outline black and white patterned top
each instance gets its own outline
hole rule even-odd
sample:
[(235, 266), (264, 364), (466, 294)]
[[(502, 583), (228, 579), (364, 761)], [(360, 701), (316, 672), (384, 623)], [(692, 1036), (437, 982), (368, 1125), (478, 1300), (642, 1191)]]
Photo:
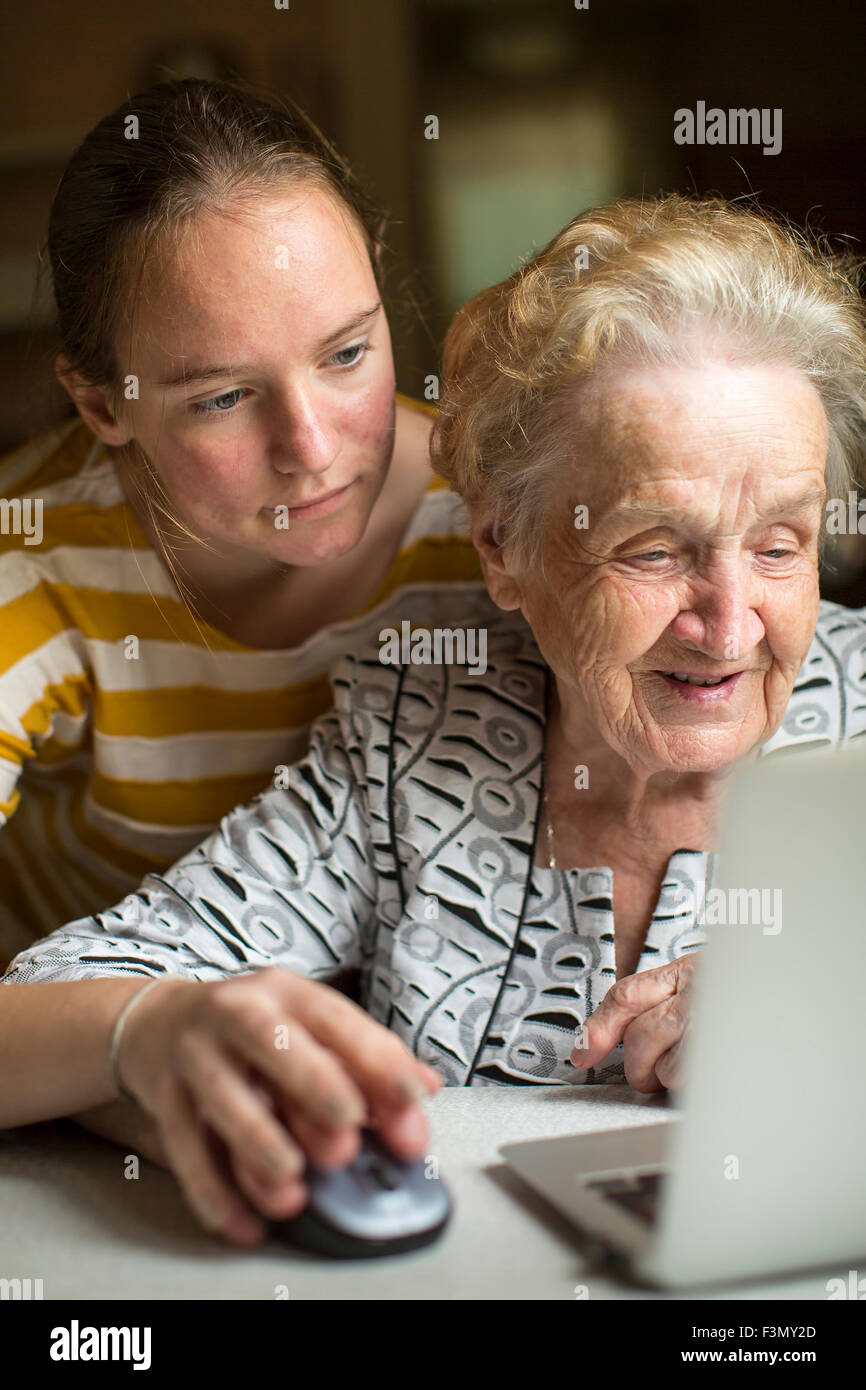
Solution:
[[(309, 754), (277, 785), (223, 819), (218, 830), (163, 875), (150, 875), (114, 909), (64, 926), (15, 957), (2, 983), (171, 972), (206, 981), (276, 963), (323, 982), (357, 966), (363, 1007), (453, 1085), (603, 1083), (624, 1079), (621, 1043), (598, 1067), (582, 1072), (569, 1059), (575, 1032), (606, 994), (615, 977), (612, 870), (602, 867), (551, 870), (532, 866), (540, 808), (548, 670), (523, 619), (508, 613), (488, 627), (486, 674), (457, 665), (383, 666), (376, 647), (345, 658), (334, 674), (335, 709), (315, 723)], [(761, 757), (793, 744), (839, 746), (866, 734), (866, 609), (853, 610), (822, 600), (815, 636), (778, 731), (761, 749)], [(705, 944), (707, 929), (695, 912), (711, 883), (718, 853), (681, 848), (670, 859), (637, 970), (653, 969)]]

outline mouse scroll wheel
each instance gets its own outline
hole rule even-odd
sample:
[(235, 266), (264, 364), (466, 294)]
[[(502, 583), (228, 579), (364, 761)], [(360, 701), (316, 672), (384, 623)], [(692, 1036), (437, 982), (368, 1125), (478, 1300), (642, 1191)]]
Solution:
[(395, 1190), (399, 1184), (395, 1179), (388, 1166), (379, 1159), (373, 1158), (368, 1165), (368, 1171), (381, 1187), (388, 1190)]

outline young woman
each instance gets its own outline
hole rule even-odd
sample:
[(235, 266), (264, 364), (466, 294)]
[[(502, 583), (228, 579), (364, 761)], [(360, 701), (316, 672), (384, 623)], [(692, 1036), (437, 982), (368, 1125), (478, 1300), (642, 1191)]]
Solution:
[[(233, 807), (256, 793), (305, 750), (311, 720), (331, 703), (327, 673), (343, 654), (386, 626), (450, 624), (488, 602), (460, 500), (428, 469), (429, 409), (398, 397), (381, 289), (382, 222), (339, 157), (306, 118), (235, 85), (193, 80), (161, 84), (125, 103), (91, 130), (64, 173), (52, 207), (48, 243), (59, 329), (58, 372), (78, 415), (0, 461), (3, 529), (0, 535), (0, 971), (26, 945), (72, 918), (103, 909), (191, 847)], [(93, 1127), (112, 1133), (110, 1121), (90, 1116)]]
[(157, 86), (102, 120), (74, 155), (53, 202), (48, 246), (62, 343), (56, 367), (79, 415), (0, 462), (0, 496), (20, 504), (3, 515), (34, 519), (28, 534), (8, 523), (0, 540), (0, 969), (21, 947), (73, 917), (102, 908), (199, 841), (206, 830), (303, 752), (311, 719), (331, 703), (326, 672), (368, 633), (401, 621), (446, 622), (484, 593), (461, 505), (430, 473), (427, 454), (431, 410), (397, 397), (387, 320), (380, 299), (381, 222), (338, 157), (305, 118), (265, 103), (232, 84), (185, 81)]

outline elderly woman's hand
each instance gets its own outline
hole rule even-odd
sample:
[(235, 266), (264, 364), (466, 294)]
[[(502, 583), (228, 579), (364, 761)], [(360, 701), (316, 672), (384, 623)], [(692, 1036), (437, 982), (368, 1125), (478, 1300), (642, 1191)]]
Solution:
[(669, 964), (621, 978), (612, 986), (599, 1006), (581, 1028), (578, 1039), (585, 1046), (572, 1049), (571, 1062), (582, 1069), (598, 1064), (620, 1041), (624, 1041), (624, 1068), (627, 1082), (638, 1091), (649, 1092), (676, 1088), (681, 1084), (680, 1063), (681, 1045), (688, 1026), (696, 957), (695, 953), (681, 957)]

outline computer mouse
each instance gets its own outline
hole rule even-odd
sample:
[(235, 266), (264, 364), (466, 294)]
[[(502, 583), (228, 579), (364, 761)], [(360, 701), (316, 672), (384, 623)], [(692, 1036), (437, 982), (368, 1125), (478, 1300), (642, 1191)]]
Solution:
[(323, 1169), (308, 1163), (304, 1178), (310, 1196), (306, 1207), (293, 1218), (269, 1223), (272, 1236), (306, 1250), (336, 1258), (361, 1258), (392, 1255), (420, 1248), (435, 1241), (443, 1232), (452, 1212), (452, 1201), (444, 1182), (437, 1176), (428, 1176), (424, 1158), (405, 1161), (392, 1154), (374, 1130), (362, 1129), (360, 1151), (354, 1160), (341, 1168)]

